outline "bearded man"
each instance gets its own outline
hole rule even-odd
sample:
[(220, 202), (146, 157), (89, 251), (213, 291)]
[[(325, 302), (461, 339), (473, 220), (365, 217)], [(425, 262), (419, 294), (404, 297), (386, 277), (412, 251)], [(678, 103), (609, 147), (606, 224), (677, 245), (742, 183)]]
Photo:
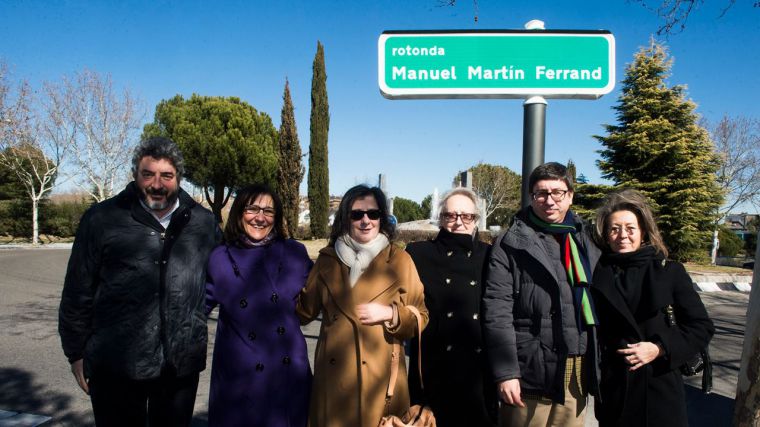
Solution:
[(92, 207), (83, 215), (78, 228), (68, 265), (59, 312), (59, 331), (64, 351), (78, 385), (90, 396), (96, 425), (112, 426), (188, 426), (191, 422), (200, 371), (205, 368), (207, 336), (205, 309), (206, 264), (210, 252), (220, 239), (220, 231), (212, 213), (195, 202), (179, 185), (184, 169), (184, 160), (177, 146), (170, 139), (157, 137), (143, 140), (136, 149), (132, 161), (133, 181), (118, 195)]

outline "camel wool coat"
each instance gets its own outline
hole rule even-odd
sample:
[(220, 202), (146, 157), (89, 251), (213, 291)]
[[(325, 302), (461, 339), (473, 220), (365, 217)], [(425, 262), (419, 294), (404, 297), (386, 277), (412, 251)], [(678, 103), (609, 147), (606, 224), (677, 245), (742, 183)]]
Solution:
[[(348, 267), (340, 261), (333, 247), (327, 247), (322, 249), (299, 297), (296, 311), (304, 324), (314, 320), (321, 312), (322, 322), (314, 360), (314, 375), (309, 413), (309, 427), (375, 427), (386, 412), (386, 393), (390, 378), (392, 346), (394, 339), (405, 340), (417, 334), (417, 318), (405, 307), (412, 304), (421, 312), (424, 326), (428, 320), (428, 313), (424, 304), (423, 287), (413, 262), (403, 248), (391, 243), (375, 257), (353, 287), (350, 286)], [(362, 325), (356, 314), (356, 306), (372, 302), (398, 306), (399, 322), (391, 331), (384, 325)], [(404, 351), (402, 346), (398, 376), (388, 413), (400, 415), (409, 408), (409, 395)]]

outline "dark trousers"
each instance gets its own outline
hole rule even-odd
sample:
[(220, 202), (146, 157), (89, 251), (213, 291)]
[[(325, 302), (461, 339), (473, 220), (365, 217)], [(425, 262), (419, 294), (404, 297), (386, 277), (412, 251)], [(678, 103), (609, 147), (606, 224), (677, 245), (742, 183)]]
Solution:
[(146, 380), (133, 380), (100, 375), (94, 375), (89, 381), (90, 394), (96, 425), (100, 427), (143, 427), (148, 426), (188, 427), (191, 422), (200, 374), (196, 373), (185, 377), (178, 377), (166, 375), (156, 379)]

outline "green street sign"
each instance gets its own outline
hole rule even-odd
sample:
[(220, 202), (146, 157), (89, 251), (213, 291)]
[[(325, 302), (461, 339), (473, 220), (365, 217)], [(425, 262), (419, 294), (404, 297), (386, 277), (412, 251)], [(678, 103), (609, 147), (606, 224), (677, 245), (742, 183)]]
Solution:
[(596, 99), (612, 91), (615, 83), (615, 45), (613, 35), (606, 31), (538, 30), (501, 30), (497, 31), (386, 31), (380, 37), (378, 43), (378, 75), (380, 91), (387, 98), (522, 98), (539, 95), (548, 98), (567, 98)]

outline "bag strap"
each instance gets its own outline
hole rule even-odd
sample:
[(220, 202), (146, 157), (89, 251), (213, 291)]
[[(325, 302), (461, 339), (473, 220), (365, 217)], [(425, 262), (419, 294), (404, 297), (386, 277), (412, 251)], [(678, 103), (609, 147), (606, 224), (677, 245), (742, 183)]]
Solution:
[(711, 393), (713, 384), (712, 381), (712, 362), (710, 358), (709, 351), (709, 346), (702, 350), (702, 356), (704, 365), (702, 375), (702, 389), (703, 393), (707, 394)]
[[(393, 337), (391, 360), (391, 367), (390, 378), (386, 394), (386, 410), (387, 410), (394, 392), (396, 382), (398, 375), (398, 367), (401, 350), (401, 346), (399, 340)], [(420, 383), (422, 388), (421, 336), (422, 326), (422, 315), (416, 307), (411, 305), (404, 306), (415, 316), (417, 322), (418, 340), (418, 366), (420, 377)]]
[(418, 346), (418, 368), (420, 383), (421, 388), (424, 389), (422, 374), (422, 360), (421, 337), (421, 333), (423, 328), (422, 323), (422, 316), (418, 309), (414, 306), (409, 305), (407, 307), (413, 314), (416, 318), (417, 322), (418, 340), (417, 338)]

